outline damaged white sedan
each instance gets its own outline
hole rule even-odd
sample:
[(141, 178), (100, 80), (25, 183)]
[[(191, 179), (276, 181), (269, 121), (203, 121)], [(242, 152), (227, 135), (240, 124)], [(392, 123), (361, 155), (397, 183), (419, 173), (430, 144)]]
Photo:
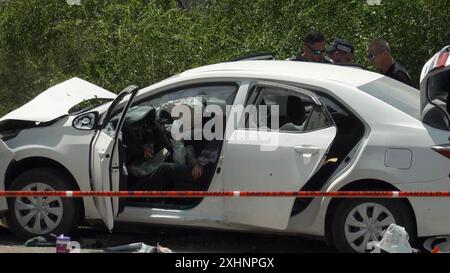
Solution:
[[(449, 48), (443, 48), (424, 68), (420, 91), (379, 74), (359, 69), (328, 64), (281, 61), (240, 61), (212, 65), (190, 70), (143, 89), (132, 86), (117, 95), (77, 78), (66, 81), (50, 88), (25, 105), (0, 119), (0, 190), (96, 190), (101, 191), (134, 189), (157, 190), (254, 191), (291, 191), (306, 190), (339, 191), (345, 190), (450, 191), (450, 119), (447, 106), (450, 67)], [(231, 198), (217, 197), (195, 198), (92, 198), (0, 198), (0, 214), (14, 233), (25, 238), (50, 233), (67, 234), (82, 222), (103, 221), (110, 230), (118, 222), (164, 224), (238, 230), (316, 235), (325, 238), (341, 251), (365, 252), (368, 241), (378, 241), (391, 222), (405, 227), (411, 238), (450, 234), (450, 200), (444, 198), (356, 199), (274, 197)], [(179, 119), (173, 116), (174, 105), (181, 105), (194, 111), (205, 112), (208, 107), (217, 109), (214, 115), (203, 114), (176, 140), (173, 134), (174, 128), (180, 128)], [(245, 111), (250, 104), (257, 111), (264, 107), (270, 110), (265, 123), (251, 121)], [(205, 126), (213, 135), (225, 137), (212, 139), (205, 134)], [(211, 119), (215, 119), (215, 130), (210, 127)]]

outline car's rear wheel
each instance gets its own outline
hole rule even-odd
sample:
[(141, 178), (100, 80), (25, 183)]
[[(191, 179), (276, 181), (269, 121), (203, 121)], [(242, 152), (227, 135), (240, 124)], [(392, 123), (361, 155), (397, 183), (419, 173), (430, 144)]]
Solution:
[(414, 223), (409, 207), (401, 200), (375, 199), (347, 199), (339, 203), (334, 213), (331, 229), (333, 243), (337, 250), (344, 252), (355, 252), (364, 253), (369, 251), (366, 248), (368, 242), (381, 240), (389, 225), (393, 223), (405, 228), (408, 233), (411, 243), (414, 242), (416, 235)]
[[(78, 226), (81, 210), (80, 201), (73, 198), (49, 197), (18, 197), (16, 198), (8, 198), (8, 203), (9, 209), (6, 216), (7, 224), (13, 233), (23, 239), (28, 239), (35, 236), (50, 234), (68, 234)], [(73, 190), (70, 182), (65, 175), (56, 170), (48, 168), (39, 168), (27, 171), (17, 177), (12, 183), (8, 190), (30, 191), (39, 190), (39, 191), (68, 190)]]

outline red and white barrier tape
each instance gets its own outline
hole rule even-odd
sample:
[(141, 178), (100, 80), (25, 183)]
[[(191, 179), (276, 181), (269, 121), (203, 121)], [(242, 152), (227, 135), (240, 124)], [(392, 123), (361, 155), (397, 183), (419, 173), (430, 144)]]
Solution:
[(406, 191), (402, 192), (398, 191), (343, 191), (333, 192), (311, 191), (282, 191), (278, 192), (272, 191), (261, 192), (249, 191), (220, 191), (216, 192), (200, 191), (0, 191), (0, 197), (34, 197), (39, 196), (48, 197), (48, 196), (73, 198), (82, 197), (156, 197), (190, 198), (213, 197), (322, 197), (345, 198), (394, 198), (417, 197), (450, 197), (450, 192), (441, 191), (427, 192), (413, 191)]

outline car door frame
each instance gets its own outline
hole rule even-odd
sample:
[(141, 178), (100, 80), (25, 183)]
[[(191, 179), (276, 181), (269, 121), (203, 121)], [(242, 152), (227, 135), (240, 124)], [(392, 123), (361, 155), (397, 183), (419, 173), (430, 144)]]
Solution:
[[(199, 204), (192, 208), (186, 210), (154, 208), (150, 206), (127, 206), (124, 212), (119, 218), (120, 221), (129, 222), (162, 223), (168, 224), (180, 221), (194, 221), (203, 222), (210, 226), (211, 220), (218, 224), (223, 221), (223, 198), (217, 197), (205, 197)], [(230, 84), (234, 84), (237, 88), (232, 107), (245, 104), (252, 80), (247, 78), (231, 77), (210, 77), (206, 78), (199, 78), (184, 80), (151, 90), (147, 90), (143, 89), (139, 97), (135, 100), (137, 104), (163, 94), (189, 87), (205, 85)], [(219, 156), (219, 161), (214, 172), (208, 191), (222, 191), (222, 160), (224, 156), (224, 144), (222, 144), (221, 152)], [(228, 129), (229, 117), (226, 124), (225, 135)]]
[[(118, 145), (121, 141), (121, 129), (125, 120), (126, 113), (133, 102), (135, 97), (140, 89), (136, 85), (131, 85), (123, 90), (112, 103), (103, 117), (102, 121), (96, 126), (96, 130), (90, 144), (89, 167), (91, 188), (94, 190), (98, 190), (94, 180), (93, 182), (95, 172), (105, 172), (101, 169), (104, 165), (108, 166), (107, 182), (102, 174), (102, 185), (108, 183), (109, 189), (112, 190), (115, 188), (120, 189), (124, 178), (123, 172), (126, 171), (121, 169), (123, 162), (121, 162), (120, 153)], [(107, 162), (99, 166), (94, 166), (93, 158), (97, 156), (102, 157), (100, 154), (95, 154), (97, 141), (102, 133), (107, 134), (103, 131), (114, 114), (120, 112), (121, 110), (121, 115), (117, 123), (114, 133), (109, 142), (108, 146), (112, 143), (111, 154), (105, 156)], [(120, 212), (120, 203), (118, 197), (108, 197), (101, 196), (97, 197), (94, 197), (94, 203), (100, 216), (110, 231), (113, 227), (114, 220)], [(112, 174), (113, 168), (118, 168), (118, 181), (113, 181), (114, 179)], [(118, 156), (118, 166), (114, 166), (112, 165), (115, 159), (115, 156)], [(102, 211), (100, 203), (105, 206), (106, 211)], [(126, 101), (122, 102), (127, 96), (129, 97)], [(121, 109), (121, 103), (125, 105)], [(111, 201), (111, 205), (107, 203)]]
[[(323, 108), (324, 106), (318, 97), (313, 92), (304, 89), (297, 86), (268, 80), (254, 80), (249, 88), (247, 92), (247, 99), (245, 105), (246, 106), (252, 103), (257, 103), (260, 99), (261, 89), (265, 87), (272, 88), (282, 89), (294, 94), (302, 94), (311, 97), (315, 104)], [(310, 179), (323, 165), (325, 163), (328, 152), (335, 139), (337, 129), (331, 117), (326, 109), (322, 109), (332, 123), (329, 127), (321, 128), (305, 132), (292, 132), (297, 134), (308, 133), (334, 127), (334, 135), (328, 145), (325, 152), (314, 169), (309, 176)], [(252, 225), (243, 221), (237, 221), (233, 220), (233, 217), (230, 217), (226, 207), (227, 199), (224, 202), (224, 224), (229, 225), (242, 225), (252, 226)], [(268, 228), (283, 229), (287, 227), (288, 219), (286, 223), (279, 225), (274, 225)], [(261, 130), (257, 128), (246, 128), (245, 125), (243, 129), (242, 127), (233, 128), (233, 130), (249, 130), (257, 131)], [(242, 115), (239, 119), (238, 124), (247, 124), (246, 120), (243, 123), (240, 119), (246, 117)], [(230, 130), (231, 126), (227, 125), (227, 130)], [(292, 198), (292, 206), (293, 206), (295, 198)], [(289, 216), (291, 213), (292, 207), (289, 209)], [(225, 153), (224, 158), (230, 157)], [(223, 150), (227, 151), (227, 147), (223, 147)], [(295, 190), (300, 190), (301, 186), (300, 187)], [(273, 131), (279, 133), (281, 131)], [(257, 226), (263, 227), (260, 225), (254, 225)], [(304, 182), (307, 183), (308, 179)], [(226, 135), (229, 135), (228, 131)]]
[[(316, 105), (322, 107), (322, 110), (327, 117), (331, 122), (333, 126), (337, 128), (337, 127), (332, 117), (329, 112), (321, 101), (319, 97), (314, 92), (299, 86), (287, 83), (283, 83), (265, 80), (261, 80), (252, 82), (252, 83), (248, 90), (248, 98), (245, 103), (245, 107), (246, 106), (253, 101), (255, 105), (259, 103), (261, 99), (260, 98), (261, 91), (258, 92), (253, 89), (267, 87), (272, 88), (276, 88), (285, 89), (286, 92), (294, 94), (301, 93), (308, 96), (312, 98)], [(314, 175), (320, 168), (325, 163), (328, 152), (335, 140), (333, 140), (324, 156), (312, 175)], [(251, 128), (245, 128), (248, 130), (256, 130)], [(243, 127), (239, 129), (244, 129)], [(324, 129), (320, 128), (319, 130)], [(246, 120), (244, 124), (246, 124)]]

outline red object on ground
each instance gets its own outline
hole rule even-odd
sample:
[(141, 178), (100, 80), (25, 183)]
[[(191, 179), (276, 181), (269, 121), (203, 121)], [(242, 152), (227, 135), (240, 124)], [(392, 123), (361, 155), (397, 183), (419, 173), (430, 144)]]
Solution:
[(441, 251), (439, 247), (436, 247), (432, 249), (431, 253), (441, 253)]

